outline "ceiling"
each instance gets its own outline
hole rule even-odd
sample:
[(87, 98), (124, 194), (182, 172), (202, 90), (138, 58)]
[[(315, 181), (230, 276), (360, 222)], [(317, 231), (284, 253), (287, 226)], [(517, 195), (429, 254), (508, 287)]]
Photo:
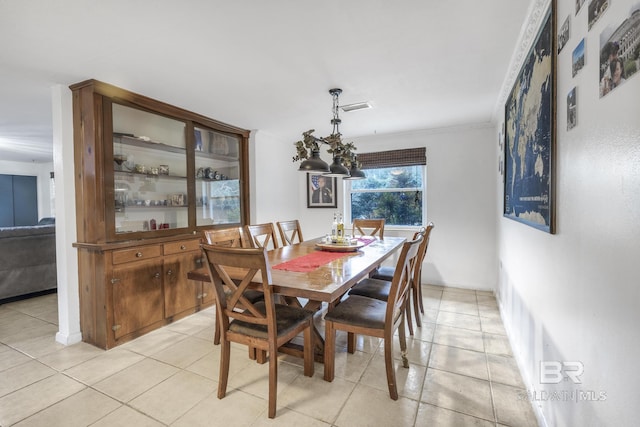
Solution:
[(367, 135), (490, 123), (504, 98), (504, 83), (532, 0), (411, 0), (396, 2), (381, 0), (270, 1), (248, 0), (109, 0), (0, 0), (0, 107), (0, 161), (52, 162), (51, 88), (56, 85), (68, 85), (92, 78), (243, 128), (264, 131), (283, 141), (297, 141), (302, 132), (315, 127), (319, 136), (329, 135), (332, 101), (328, 89), (341, 87), (340, 105), (368, 101), (374, 108), (341, 114), (341, 131), (345, 138)]

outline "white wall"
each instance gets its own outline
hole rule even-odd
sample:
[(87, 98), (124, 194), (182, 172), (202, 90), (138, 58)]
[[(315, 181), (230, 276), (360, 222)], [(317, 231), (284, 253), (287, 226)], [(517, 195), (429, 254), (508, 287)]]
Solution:
[(427, 221), (434, 221), (435, 227), (432, 233), (428, 252), (423, 269), (423, 283), (486, 290), (495, 290), (497, 269), (496, 252), (496, 230), (495, 215), (496, 193), (492, 190), (497, 169), (497, 158), (495, 152), (497, 141), (493, 126), (481, 126), (401, 133), (393, 135), (378, 135), (353, 139), (360, 153), (426, 146), (427, 164)]
[(37, 176), (37, 190), (38, 220), (47, 217), (54, 216), (51, 210), (51, 205), (50, 200), (51, 196), (50, 187), (50, 172), (54, 171), (53, 163), (13, 162), (0, 160), (0, 174), (12, 175), (33, 176)]
[[(560, 0), (558, 7), (559, 25), (571, 13), (571, 37), (558, 58), (558, 112), (556, 150), (557, 234), (551, 235), (507, 219), (498, 219), (499, 301), (503, 318), (529, 391), (569, 393), (567, 398), (553, 399), (539, 395), (535, 400), (548, 426), (637, 426), (637, 361), (640, 357), (640, 340), (637, 328), (640, 323), (640, 291), (637, 268), (640, 246), (640, 72), (601, 100), (598, 94), (599, 36), (608, 24), (619, 25), (637, 0), (610, 1), (609, 9), (587, 33), (587, 1), (577, 17), (574, 0)], [(565, 381), (558, 385), (544, 385), (540, 380), (540, 361), (576, 361), (585, 364), (581, 384)], [(578, 126), (570, 131), (566, 131), (566, 96), (573, 86), (578, 86)], [(575, 78), (571, 77), (571, 53), (583, 36), (586, 44), (586, 65)], [(594, 392), (596, 397), (606, 396), (604, 401), (574, 401), (570, 393), (577, 391)], [(497, 212), (502, 212), (502, 182), (496, 175), (498, 194)]]

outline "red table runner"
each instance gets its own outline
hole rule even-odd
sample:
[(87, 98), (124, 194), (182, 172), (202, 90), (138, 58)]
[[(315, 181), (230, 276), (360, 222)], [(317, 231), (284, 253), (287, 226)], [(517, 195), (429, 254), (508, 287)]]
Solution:
[(306, 255), (301, 256), (291, 260), (272, 266), (273, 269), (300, 272), (309, 272), (314, 270), (323, 265), (345, 256), (350, 254), (349, 253), (337, 252), (317, 251)]
[[(348, 255), (353, 254), (353, 252), (340, 252), (318, 251), (305, 255), (301, 256), (291, 260), (272, 266), (273, 269), (297, 272), (309, 272), (314, 270), (321, 266)], [(358, 238), (359, 241), (367, 245), (375, 241), (375, 238)]]

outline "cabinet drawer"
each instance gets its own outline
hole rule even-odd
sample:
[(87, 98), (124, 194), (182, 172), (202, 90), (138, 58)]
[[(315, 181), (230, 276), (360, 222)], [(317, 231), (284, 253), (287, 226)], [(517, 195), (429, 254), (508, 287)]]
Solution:
[(161, 245), (149, 245), (151, 246), (146, 246), (129, 249), (117, 250), (113, 252), (113, 264), (119, 264), (136, 261), (158, 257), (162, 255), (161, 249)]
[(183, 241), (168, 243), (164, 243), (164, 255), (168, 255), (191, 251), (200, 250), (200, 239), (195, 239), (193, 240)]

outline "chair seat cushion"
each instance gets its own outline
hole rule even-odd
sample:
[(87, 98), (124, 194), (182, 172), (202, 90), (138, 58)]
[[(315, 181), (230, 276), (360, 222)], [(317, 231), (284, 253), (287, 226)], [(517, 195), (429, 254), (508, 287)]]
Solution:
[[(259, 301), (264, 299), (264, 294), (262, 291), (254, 290), (246, 290), (243, 292), (243, 296), (249, 301), (252, 303)], [(233, 293), (231, 290), (225, 287), (225, 294), (227, 298), (227, 299), (231, 297)]]
[(386, 302), (357, 295), (351, 295), (338, 305), (326, 313), (325, 317), (325, 321), (329, 320), (338, 323), (346, 324), (368, 328), (379, 329), (384, 329), (387, 304)]
[(391, 286), (391, 282), (377, 279), (365, 278), (357, 284), (349, 291), (349, 295), (357, 295), (372, 298), (383, 301), (387, 301), (388, 299)]
[[(276, 319), (277, 335), (281, 336), (286, 334), (301, 324), (308, 321), (313, 316), (312, 312), (296, 307), (288, 306), (279, 304), (275, 304)], [(268, 339), (267, 326), (263, 325), (253, 324), (235, 319), (230, 322), (229, 327), (230, 331), (263, 339)], [(265, 314), (265, 302), (261, 301), (254, 304), (254, 307), (260, 312)]]
[(370, 276), (373, 278), (390, 281), (392, 281), (395, 273), (395, 267), (385, 266), (381, 267), (380, 267)]

